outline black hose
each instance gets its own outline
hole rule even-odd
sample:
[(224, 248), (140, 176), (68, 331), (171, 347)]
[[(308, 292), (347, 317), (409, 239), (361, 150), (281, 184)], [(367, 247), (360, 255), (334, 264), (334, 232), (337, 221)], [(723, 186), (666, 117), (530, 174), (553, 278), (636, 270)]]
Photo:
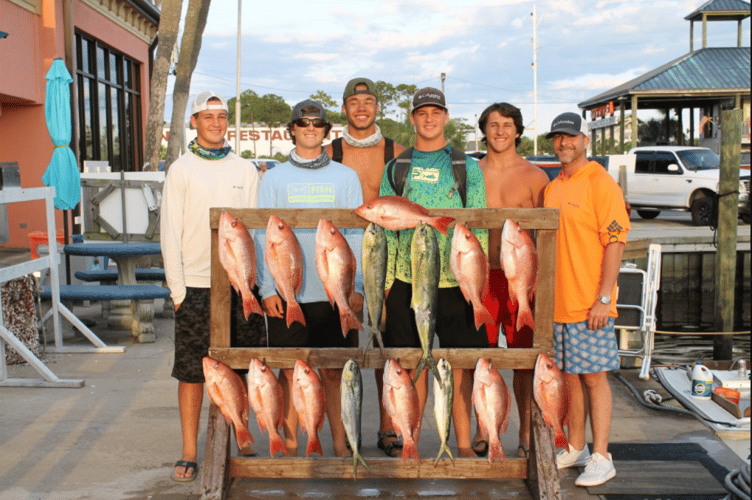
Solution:
[(732, 471), (726, 476), (724, 484), (729, 493), (723, 500), (750, 500), (750, 464), (745, 464), (741, 470), (737, 469)]
[(656, 404), (644, 400), (644, 399), (633, 385), (621, 375), (619, 371), (614, 371), (613, 374), (618, 379), (626, 386), (635, 397), (639, 403), (648, 408), (663, 411), (668, 411), (694, 417), (702, 422), (706, 421), (720, 425), (730, 426), (734, 425), (727, 422), (722, 422), (703, 418), (703, 417), (692, 411), (686, 409)]

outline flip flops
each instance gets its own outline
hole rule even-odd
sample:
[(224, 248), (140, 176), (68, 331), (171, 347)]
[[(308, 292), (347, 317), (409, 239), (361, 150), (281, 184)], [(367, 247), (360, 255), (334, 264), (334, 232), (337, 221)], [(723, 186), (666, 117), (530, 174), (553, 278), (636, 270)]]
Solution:
[(389, 457), (397, 457), (402, 450), (403, 446), (403, 442), (401, 438), (396, 439), (389, 443), (385, 443), (385, 439), (390, 437), (397, 438), (395, 431), (387, 431), (382, 433), (378, 433), (378, 439), (377, 446)]
[(479, 457), (486, 457), (488, 453), (489, 445), (488, 441), (484, 440), (480, 440), (473, 443), (472, 448), (475, 454)]
[(190, 482), (195, 480), (197, 476), (198, 466), (196, 462), (187, 461), (183, 460), (180, 460), (175, 463), (175, 467), (184, 467), (186, 471), (187, 469), (192, 468), (194, 473), (188, 477), (179, 477), (175, 476), (174, 471), (171, 475), (171, 480), (178, 482)]

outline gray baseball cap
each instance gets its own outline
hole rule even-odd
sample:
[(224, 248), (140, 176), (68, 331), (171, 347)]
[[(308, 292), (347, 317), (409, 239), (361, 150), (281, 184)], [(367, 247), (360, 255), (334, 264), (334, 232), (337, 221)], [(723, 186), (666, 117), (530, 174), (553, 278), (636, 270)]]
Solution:
[(304, 116), (304, 115), (302, 109), (310, 106), (316, 108), (317, 111), (313, 113), (307, 113), (305, 116), (312, 117), (316, 117), (320, 118), (325, 121), (327, 121), (326, 116), (326, 111), (323, 105), (317, 101), (311, 99), (307, 99), (295, 105), (292, 110), (292, 116), (291, 121), (294, 121)]
[(447, 111), (445, 96), (441, 90), (431, 87), (426, 87), (417, 91), (413, 96), (411, 113), (421, 107), (429, 105), (439, 107)]
[(587, 125), (584, 121), (578, 114), (571, 112), (566, 112), (557, 116), (553, 121), (551, 126), (551, 130), (545, 137), (549, 139), (558, 133), (568, 134), (566, 135), (576, 136), (581, 134), (588, 135)]

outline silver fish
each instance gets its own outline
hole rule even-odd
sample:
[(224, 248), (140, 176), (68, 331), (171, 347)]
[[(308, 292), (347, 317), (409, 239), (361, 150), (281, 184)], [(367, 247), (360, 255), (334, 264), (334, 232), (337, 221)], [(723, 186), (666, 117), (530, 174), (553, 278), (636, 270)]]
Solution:
[(413, 382), (414, 384), (427, 364), (440, 382), (441, 377), (431, 353), (432, 345), (435, 332), (436, 317), (438, 305), (438, 294), (440, 267), (440, 258), (437, 240), (433, 229), (420, 221), (414, 232), (411, 244), (411, 262), (412, 294), (411, 307), (414, 311), (418, 331), (423, 353), (415, 372)]
[(359, 460), (370, 473), (370, 468), (359, 451), (359, 444), (361, 440), (362, 391), (362, 376), (358, 365), (354, 359), (349, 359), (344, 366), (342, 375), (340, 388), (341, 402), (341, 416), (346, 432), (347, 438), (353, 453), (353, 463), (354, 479), (357, 479), (357, 469)]
[(388, 254), (386, 234), (382, 227), (374, 223), (369, 223), (364, 234), (362, 248), (362, 262), (364, 278), (364, 290), (367, 303), (369, 319), (369, 337), (364, 348), (368, 348), (375, 337), (382, 352), (384, 348), (381, 332), (379, 328), (385, 296), (385, 288), (387, 269), (387, 258)]
[(450, 433), (451, 417), (453, 402), (453, 392), (454, 392), (452, 367), (448, 361), (442, 358), (438, 361), (437, 366), (438, 370), (441, 375), (441, 380), (436, 380), (433, 386), (434, 396), (434, 414), (441, 443), (440, 450), (435, 462), (436, 467), (443, 453), (446, 452), (454, 464), (455, 460), (447, 443)]

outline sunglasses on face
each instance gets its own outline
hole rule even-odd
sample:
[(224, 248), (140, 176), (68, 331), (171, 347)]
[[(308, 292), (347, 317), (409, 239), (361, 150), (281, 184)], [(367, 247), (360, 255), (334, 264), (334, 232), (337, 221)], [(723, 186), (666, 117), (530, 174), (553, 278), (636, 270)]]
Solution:
[(307, 118), (303, 117), (298, 119), (293, 122), (295, 126), (302, 128), (306, 128), (311, 124), (317, 128), (322, 128), (326, 126), (326, 122), (320, 118)]

